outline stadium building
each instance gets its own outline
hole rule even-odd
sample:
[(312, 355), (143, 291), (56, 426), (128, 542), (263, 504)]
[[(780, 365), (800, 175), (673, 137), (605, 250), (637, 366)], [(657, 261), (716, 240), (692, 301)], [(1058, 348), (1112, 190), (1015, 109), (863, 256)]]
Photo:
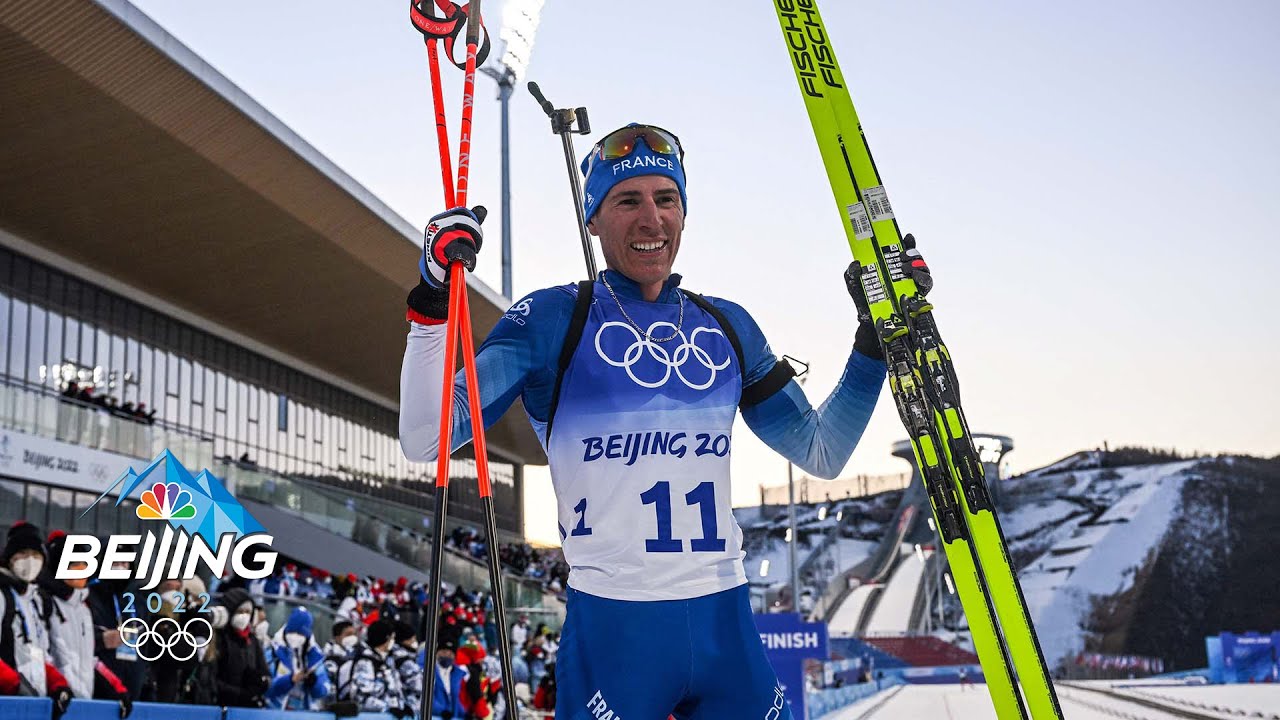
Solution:
[[(47, 3), (19, 0), (0, 9), (0, 358), (0, 527), (23, 517), (45, 527), (106, 534), (128, 531), (136, 519), (103, 506), (79, 516), (126, 466), (169, 449), (193, 472), (205, 467), (222, 478), (276, 536), (276, 549), (309, 564), (331, 568), (349, 563), (393, 576), (424, 566), (434, 466), (407, 462), (396, 440), (400, 366), (405, 337), (404, 298), (413, 282), (421, 234), (218, 72), (127, 2)], [(489, 432), (498, 528), (505, 541), (523, 540), (522, 465), (546, 461), (518, 406)], [(482, 517), (472, 461), (455, 461), (449, 518), (479, 526)], [(510, 302), (474, 278), (469, 295), (475, 335), (484, 337)]]

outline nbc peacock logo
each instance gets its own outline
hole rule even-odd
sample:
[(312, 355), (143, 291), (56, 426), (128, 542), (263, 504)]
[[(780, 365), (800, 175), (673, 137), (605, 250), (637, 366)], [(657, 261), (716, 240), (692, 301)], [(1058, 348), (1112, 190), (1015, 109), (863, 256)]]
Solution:
[(180, 488), (179, 484), (157, 482), (149, 489), (144, 491), (141, 496), (141, 503), (135, 510), (136, 516), (143, 520), (171, 520), (194, 519), (197, 514), (196, 508), (192, 501), (191, 493)]

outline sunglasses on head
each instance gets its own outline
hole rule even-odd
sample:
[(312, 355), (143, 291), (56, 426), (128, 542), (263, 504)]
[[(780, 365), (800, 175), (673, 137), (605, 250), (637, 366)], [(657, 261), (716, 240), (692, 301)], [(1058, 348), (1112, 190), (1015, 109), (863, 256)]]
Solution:
[(596, 143), (593, 151), (600, 159), (609, 160), (627, 157), (634, 151), (637, 140), (643, 140), (651, 151), (661, 154), (677, 154), (683, 161), (683, 151), (677, 137), (669, 131), (652, 125), (639, 125), (621, 128), (609, 134)]

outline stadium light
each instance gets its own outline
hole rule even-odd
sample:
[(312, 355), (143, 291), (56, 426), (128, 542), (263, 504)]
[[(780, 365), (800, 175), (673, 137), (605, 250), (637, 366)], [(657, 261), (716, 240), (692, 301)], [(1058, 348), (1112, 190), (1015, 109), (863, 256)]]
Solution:
[(791, 543), (793, 538), (793, 532), (791, 528), (788, 528), (786, 532), (784, 541), (787, 543)]
[(502, 292), (505, 297), (513, 298), (512, 271), (509, 121), (509, 100), (515, 86), (525, 74), (533, 48), (535, 33), (539, 23), (544, 0), (508, 0), (504, 5), (499, 38), (505, 43), (501, 59), (482, 66), (480, 70), (498, 83), (501, 112), (501, 190), (502, 212)]
[(824, 506), (820, 507), (818, 511), (818, 520), (820, 521), (824, 520), (827, 515), (827, 508), (824, 504)]
[(838, 524), (841, 520), (842, 522), (843, 513), (843, 509), (837, 511), (837, 513), (836, 517)]
[(769, 570), (770, 562), (767, 558), (762, 561), (760, 567), (759, 576), (762, 578), (767, 577)]
[(514, 73), (517, 82), (524, 77), (534, 44), (535, 33), (540, 22), (540, 14), (545, 0), (508, 0), (503, 8), (502, 25), (499, 36), (504, 43), (504, 50), (500, 63)]

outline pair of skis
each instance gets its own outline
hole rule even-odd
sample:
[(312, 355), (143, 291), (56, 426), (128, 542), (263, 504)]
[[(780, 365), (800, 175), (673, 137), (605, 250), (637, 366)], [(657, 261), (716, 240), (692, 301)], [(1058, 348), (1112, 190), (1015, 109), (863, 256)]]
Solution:
[(954, 367), (934, 321), (931, 303), (916, 290), (903, 248), (901, 232), (873, 160), (815, 0), (774, 0), (782, 32), (854, 258), (861, 266), (860, 280), (884, 349), (892, 395), (911, 442), (954, 581), (997, 714), (1001, 720), (1061, 720), (1062, 713), (1019, 586), (1010, 563), (1005, 542), (960, 403)]

